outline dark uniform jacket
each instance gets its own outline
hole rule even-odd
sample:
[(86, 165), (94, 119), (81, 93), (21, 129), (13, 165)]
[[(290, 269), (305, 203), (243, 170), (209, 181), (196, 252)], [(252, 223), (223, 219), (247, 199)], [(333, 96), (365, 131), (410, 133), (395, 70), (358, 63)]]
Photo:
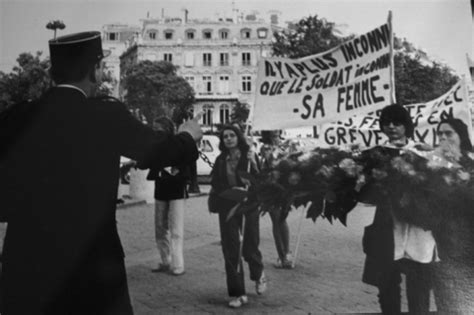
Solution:
[[(190, 163), (197, 159), (197, 150), (192, 137), (187, 132), (173, 136), (154, 131), (134, 118), (123, 104), (113, 99), (87, 99), (79, 90), (65, 87), (52, 88), (40, 101), (16, 105), (0, 116), (0, 164), (1, 168), (0, 189), (2, 204), (0, 215), (8, 224), (3, 253), (3, 268), (0, 281), (1, 314), (42, 314), (46, 311), (61, 313), (61, 307), (70, 307), (75, 303), (88, 305), (88, 314), (107, 314), (101, 308), (113, 308), (114, 302), (118, 310), (111, 310), (108, 314), (129, 314), (125, 311), (118, 311), (122, 299), (127, 303), (128, 295), (123, 260), (124, 254), (117, 231), (115, 213), (119, 175), (119, 161), (121, 155), (138, 161), (145, 166), (161, 167)], [(122, 292), (114, 292), (114, 287), (122, 287)]]

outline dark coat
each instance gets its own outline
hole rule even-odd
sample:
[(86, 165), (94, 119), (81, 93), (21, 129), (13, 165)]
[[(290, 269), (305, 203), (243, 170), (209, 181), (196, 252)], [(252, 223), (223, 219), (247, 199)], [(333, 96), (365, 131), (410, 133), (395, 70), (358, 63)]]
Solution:
[[(218, 212), (224, 212), (228, 211), (238, 203), (228, 199), (222, 198), (218, 195), (231, 187), (228, 181), (227, 177), (226, 164), (226, 160), (227, 154), (221, 153), (216, 159), (213, 169), (211, 173), (211, 187), (210, 198), (212, 198), (213, 208), (218, 210)], [(241, 156), (239, 160), (236, 168), (236, 172), (237, 186), (241, 187), (245, 186), (238, 174), (240, 172), (248, 172), (248, 165), (249, 161), (247, 157), (247, 153), (242, 152)], [(257, 175), (259, 166), (252, 165), (250, 170), (250, 174)], [(258, 159), (255, 160), (258, 162)]]
[(180, 166), (176, 168), (180, 171), (176, 175), (172, 175), (163, 169), (158, 169), (152, 168), (148, 174), (147, 180), (155, 180), (154, 197), (156, 200), (167, 201), (186, 198), (188, 197), (186, 186), (191, 177), (190, 170), (190, 166)]
[(369, 190), (374, 189), (370, 194), (378, 195), (377, 199), (367, 198), (367, 194), (360, 199), (365, 202), (377, 205), (373, 223), (365, 228), (362, 242), (363, 244), (363, 250), (366, 255), (362, 279), (363, 282), (371, 285), (378, 286), (385, 282), (385, 278), (390, 275), (389, 271), (394, 260), (394, 252), (393, 219), (391, 215), (391, 202), (385, 196), (381, 196), (375, 188), (365, 187)]
[[(379, 286), (386, 282), (386, 277), (390, 276), (390, 272), (394, 259), (394, 239), (393, 230), (394, 222), (392, 216), (392, 207), (396, 206), (398, 195), (396, 191), (392, 191), (388, 194), (383, 190), (375, 182), (368, 182), (361, 190), (358, 195), (359, 201), (370, 204), (376, 205), (376, 208), (373, 223), (365, 228), (362, 242), (363, 250), (366, 255), (362, 280), (365, 283), (376, 286)], [(385, 148), (383, 152), (393, 157), (399, 155), (399, 150)]]
[[(14, 106), (0, 117), (0, 162), (3, 172), (0, 182), (1, 202), (8, 205), (0, 210), (8, 222), (3, 254), (3, 269), (0, 281), (1, 289), (2, 314), (18, 313), (38, 314), (62, 300), (71, 299), (71, 304), (86, 302), (93, 299), (95, 294), (102, 296), (111, 292), (100, 292), (120, 282), (126, 286), (125, 271), (122, 267), (124, 254), (117, 231), (115, 214), (121, 155), (139, 161), (145, 166), (164, 167), (170, 165), (190, 163), (197, 159), (197, 149), (191, 136), (185, 133), (173, 136), (154, 131), (134, 118), (123, 104), (113, 99), (88, 99), (78, 90), (63, 87), (50, 89), (39, 101)], [(72, 293), (65, 297), (66, 292)]]

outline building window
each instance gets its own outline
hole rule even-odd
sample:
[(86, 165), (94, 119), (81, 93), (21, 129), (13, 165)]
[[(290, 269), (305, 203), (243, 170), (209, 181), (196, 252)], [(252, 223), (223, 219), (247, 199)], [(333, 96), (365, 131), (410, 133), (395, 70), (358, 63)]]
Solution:
[(221, 30), (220, 29), (219, 34), (220, 39), (228, 39), (229, 35), (229, 31), (227, 30)]
[(194, 54), (191, 52), (186, 52), (185, 55), (185, 66), (188, 67), (193, 67), (194, 65)]
[(204, 30), (203, 33), (203, 38), (206, 39), (212, 39), (212, 31), (210, 30)]
[(152, 31), (153, 32), (149, 32), (148, 35), (149, 39), (154, 40), (156, 40), (156, 32)]
[(243, 52), (242, 55), (242, 65), (245, 66), (250, 66), (251, 64), (251, 53), (249, 52)]
[(164, 61), (166, 61), (172, 63), (173, 56), (172, 53), (164, 53)]
[(223, 124), (229, 123), (230, 119), (230, 108), (228, 104), (223, 104), (220, 106), (219, 113), (220, 119), (220, 123)]
[(260, 29), (258, 29), (257, 34), (258, 34), (258, 38), (262, 39), (267, 38), (268, 32), (268, 30), (264, 28)]
[(171, 40), (173, 37), (173, 32), (171, 31), (165, 31), (165, 39), (167, 40)]
[(204, 90), (204, 94), (210, 94), (212, 91), (212, 77), (210, 76), (203, 76)]
[(118, 41), (119, 39), (119, 33), (117, 32), (109, 32), (111, 33), (107, 33), (107, 39), (110, 41)]
[(220, 53), (220, 66), (229, 66), (229, 53)]
[(245, 92), (251, 92), (251, 76), (242, 76), (242, 91)]
[(203, 53), (203, 66), (212, 66), (212, 54), (210, 53)]
[(194, 76), (184, 76), (184, 78), (193, 89), (194, 91), (195, 87), (195, 80)]
[(195, 39), (195, 31), (193, 30), (187, 30), (186, 33), (186, 39), (191, 39), (189, 40)]
[(251, 30), (249, 29), (242, 29), (241, 32), (241, 38), (246, 39), (250, 39), (251, 35)]
[(204, 105), (203, 107), (203, 111), (204, 113), (202, 119), (203, 119), (202, 124), (207, 126), (211, 126), (213, 122), (212, 121), (212, 115), (214, 107), (211, 105)]
[(219, 92), (222, 94), (229, 94), (230, 89), (229, 86), (229, 76), (227, 75), (222, 75), (220, 76), (219, 77)]

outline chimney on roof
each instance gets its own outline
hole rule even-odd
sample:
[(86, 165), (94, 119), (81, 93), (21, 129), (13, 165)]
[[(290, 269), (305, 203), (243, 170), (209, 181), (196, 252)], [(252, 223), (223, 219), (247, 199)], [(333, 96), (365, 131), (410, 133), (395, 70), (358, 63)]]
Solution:
[(235, 8), (235, 1), (232, 1), (232, 18), (235, 24), (236, 22), (237, 24), (238, 16), (238, 12), (239, 10)]
[(280, 24), (279, 23), (278, 16), (277, 14), (273, 14), (270, 16), (271, 24), (276, 25)]
[(182, 10), (184, 11), (183, 22), (185, 24), (187, 24), (188, 20), (188, 13), (189, 13), (188, 9), (184, 8)]

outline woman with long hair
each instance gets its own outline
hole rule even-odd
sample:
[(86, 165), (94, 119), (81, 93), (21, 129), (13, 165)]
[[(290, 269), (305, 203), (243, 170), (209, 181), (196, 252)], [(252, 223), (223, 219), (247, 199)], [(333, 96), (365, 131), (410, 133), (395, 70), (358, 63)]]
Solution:
[[(228, 215), (238, 202), (234, 200), (227, 199), (220, 195), (226, 190), (237, 187), (243, 189), (247, 188), (251, 189), (249, 181), (241, 176), (241, 172), (257, 173), (259, 169), (255, 153), (251, 151), (244, 136), (238, 127), (231, 125), (225, 125), (221, 132), (219, 148), (221, 153), (216, 159), (211, 175), (211, 189), (210, 198), (214, 198), (214, 203), (218, 213), (222, 248), (225, 264), (228, 294), (232, 298), (229, 302), (229, 307), (238, 308), (247, 303), (248, 299), (245, 289), (244, 276), (241, 254), (248, 264), (250, 273), (250, 279), (255, 281), (257, 294), (263, 294), (266, 289), (266, 280), (263, 269), (262, 255), (259, 249), (259, 213), (257, 209), (248, 210), (243, 213), (238, 211), (234, 214)], [(243, 245), (240, 241), (243, 236)]]
[[(474, 310), (474, 210), (472, 204), (461, 196), (452, 196), (451, 207), (444, 209), (434, 214), (432, 230), (438, 246), (440, 262), (436, 264), (434, 276), (436, 302), (439, 314), (468, 314)], [(471, 152), (472, 148), (467, 126), (460, 119), (450, 118), (441, 121), (438, 125), (437, 130), (439, 145), (435, 150), (441, 156), (462, 167), (467, 163), (472, 164)], [(467, 177), (471, 176), (460, 169), (458, 175)]]

